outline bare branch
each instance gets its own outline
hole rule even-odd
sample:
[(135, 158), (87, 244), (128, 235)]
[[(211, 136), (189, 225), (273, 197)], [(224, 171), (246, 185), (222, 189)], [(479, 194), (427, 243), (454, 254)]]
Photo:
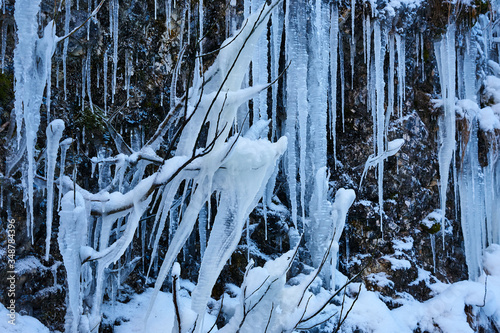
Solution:
[(88, 18), (79, 26), (71, 31), (71, 32), (64, 36), (59, 38), (58, 41), (59, 42), (60, 42), (68, 38), (75, 33), (80, 29), (91, 19), (98, 14), (102, 6), (106, 0), (101, 0), (101, 1)]
[(271, 321), (272, 316), (274, 308), (274, 303), (273, 301), (272, 306), (270, 312), (270, 313), (267, 323), (264, 333), (266, 333), (268, 328)]
[(173, 282), (172, 295), (175, 311), (175, 316), (178, 327), (179, 332), (182, 332), (181, 327), (181, 319), (178, 302), (177, 296), (178, 298), (177, 291), (177, 281), (179, 277), (175, 275), (173, 277)]

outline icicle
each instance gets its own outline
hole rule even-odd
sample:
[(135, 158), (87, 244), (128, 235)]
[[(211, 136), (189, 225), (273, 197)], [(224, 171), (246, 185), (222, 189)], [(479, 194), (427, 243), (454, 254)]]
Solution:
[[(267, 33), (261, 35), (255, 49), (253, 58), (252, 59), (252, 77), (254, 85), (267, 83), (268, 79), (268, 44)], [(254, 106), (253, 111), (254, 115), (254, 119), (261, 119), (268, 120), (267, 109), (267, 90), (263, 90), (254, 100)], [(251, 0), (251, 6), (252, 12), (259, 10), (261, 6), (265, 1), (263, 0)]]
[(389, 34), (389, 41), (388, 45), (389, 49), (389, 64), (388, 87), (388, 103), (385, 121), (385, 135), (387, 138), (387, 132), (390, 119), (394, 111), (394, 91), (395, 83), (394, 85), (395, 67), (395, 41), (394, 34)]
[(418, 32), (416, 32), (415, 37), (415, 70), (418, 74), (418, 72), (420, 57), (419, 53), (420, 49), (420, 33)]
[(436, 257), (435, 240), (435, 234), (430, 234), (430, 239), (432, 255), (433, 265), (433, 273), (436, 273)]
[(207, 204), (205, 204), (202, 209), (199, 216), (198, 227), (199, 227), (200, 247), (200, 257), (203, 259), (206, 248), (207, 236), (207, 229), (208, 219)]
[(82, 58), (81, 81), (81, 102), (82, 112), (84, 112), (85, 107), (86, 87), (86, 72), (87, 68), (86, 63), (86, 57), (84, 58)]
[(464, 154), (459, 183), (461, 216), (461, 223), (464, 239), (465, 257), (468, 269), (469, 280), (477, 281), (482, 271), (482, 256), (483, 252), (486, 247), (486, 218), (484, 184), (484, 176), (477, 158), (478, 154), (478, 123), (476, 117), (468, 124), (471, 126), (470, 130), (469, 139)]
[(130, 86), (130, 65), (131, 67), (130, 60), (130, 56), (129, 52), (126, 52), (125, 57), (125, 80), (126, 98), (126, 102), (128, 108), (130, 104), (129, 105), (130, 90), (129, 92)]
[(170, 90), (170, 105), (171, 109), (175, 108), (175, 107), (177, 103), (177, 96), (176, 94), (178, 77), (179, 77), (181, 69), (182, 61), (185, 52), (187, 48), (185, 47), (184, 46), (178, 56), (179, 61), (177, 61), (172, 78), (172, 80)]
[[(63, 66), (64, 88), (64, 99), (66, 102), (67, 98), (67, 54), (68, 50), (69, 38), (64, 39), (63, 54)], [(64, 29), (65, 35), (68, 35), (70, 32), (71, 8), (72, 4), (72, 0), (66, 0), (65, 3), (65, 24)]]
[[(385, 85), (384, 78), (384, 67), (385, 47), (380, 25), (379, 21), (376, 21), (374, 27), (374, 33), (375, 77), (376, 103), (373, 110), (376, 114), (376, 139), (377, 155), (381, 157), (384, 153), (385, 120), (384, 119), (384, 89)], [(382, 158), (378, 164), (378, 185), (379, 209), (381, 230), (383, 233), (383, 175), (384, 161)]]
[(47, 65), (46, 72), (47, 77), (45, 85), (46, 85), (46, 114), (47, 124), (49, 124), (51, 119), (51, 89), (52, 75), (51, 77), (52, 71), (52, 64), (50, 61)]
[[(297, 65), (289, 68), (287, 75), (287, 110), (286, 130), (288, 138), (289, 147), (288, 152), (288, 181), (290, 188), (290, 199), (292, 203), (292, 219), (295, 226), (297, 222), (297, 203), (296, 199), (297, 187), (296, 174), (300, 173), (300, 195), (302, 210), (302, 217), (305, 217), (305, 207), (306, 163), (307, 141), (307, 118), (308, 116), (307, 85), (299, 81), (307, 76), (307, 69), (308, 57), (307, 52), (303, 46), (307, 41), (306, 31), (307, 21), (306, 13), (303, 9), (305, 4), (297, 1), (287, 5), (285, 24), (287, 35), (286, 47), (287, 61), (293, 60)], [(295, 155), (297, 147), (299, 150), (299, 156)], [(299, 160), (299, 167), (297, 168), (296, 158)], [(299, 145), (295, 144), (298, 137)]]
[(204, 54), (203, 44), (204, 30), (204, 15), (203, 4), (203, 0), (199, 0), (198, 8), (199, 24), (199, 38), (201, 41), (199, 44), (199, 46), (200, 54)]
[(49, 124), (46, 130), (47, 144), (46, 152), (47, 154), (47, 172), (46, 176), (47, 180), (47, 195), (46, 228), (47, 232), (46, 237), (46, 243), (45, 260), (48, 261), (49, 259), (53, 215), (54, 199), (53, 190), (54, 192), (54, 178), (57, 155), (59, 148), (59, 142), (62, 136), (65, 126), (63, 121), (59, 119), (56, 119)]
[[(285, 25), (287, 40), (286, 39), (287, 55), (287, 61), (293, 60), (298, 64), (289, 68), (290, 70), (287, 75), (286, 87), (287, 93), (287, 108), (286, 131), (288, 139), (287, 160), (287, 173), (292, 213), (292, 218), (295, 228), (297, 228), (297, 213), (298, 209), (297, 198), (297, 148), (296, 143), (297, 139), (298, 103), (298, 88), (299, 90), (297, 77), (301, 77), (297, 70), (303, 68), (305, 71), (303, 59), (308, 56), (298, 42), (298, 36), (290, 37), (301, 32), (298, 29), (299, 21), (296, 16), (291, 14), (292, 9), (297, 10), (290, 2), (286, 2), (286, 10)], [(299, 19), (303, 16), (299, 14)], [(300, 62), (301, 66), (298, 65)]]
[(34, 193), (35, 157), (35, 146), (40, 120), (40, 107), (43, 101), (43, 95), (48, 75), (47, 71), (51, 68), (51, 61), (55, 48), (57, 40), (55, 33), (55, 25), (52, 20), (45, 26), (42, 39), (38, 39), (38, 27), (36, 21), (37, 14), (39, 10), (40, 1), (20, 0), (15, 3), (14, 16), (18, 30), (18, 41), (14, 53), (14, 69), (16, 85), (15, 94), (15, 105), (18, 145), (21, 141), (22, 124), (24, 123), (28, 158), (27, 183), (29, 211), (28, 216), (28, 235), (33, 239), (34, 203), (33, 199)]
[(184, 47), (184, 37), (186, 22), (186, 18), (187, 8), (185, 5), (182, 11), (181, 22), (179, 32), (179, 45), (182, 47)]
[(108, 49), (106, 49), (106, 50), (103, 57), (103, 71), (104, 91), (103, 96), (104, 102), (104, 112), (106, 116), (107, 114), (107, 109), (108, 89)]
[(439, 137), (439, 146), (438, 157), (440, 180), (440, 197), (441, 209), (443, 217), (441, 223), (441, 229), (443, 240), (443, 250), (445, 245), (445, 227), (446, 205), (448, 182), (451, 162), (453, 158), (455, 150), (455, 134), (456, 130), (455, 117), (455, 78), (456, 68), (455, 64), (456, 60), (455, 47), (455, 24), (451, 22), (448, 26), (447, 31), (442, 41), (435, 43), (435, 49), (441, 88), (441, 92), (444, 106), (444, 115), (438, 119)]
[(72, 333), (77, 333), (80, 319), (80, 310), (82, 306), (82, 295), (80, 289), (81, 286), (80, 281), (82, 268), (80, 256), (80, 251), (82, 246), (86, 245), (87, 231), (87, 219), (85, 209), (85, 200), (80, 193), (71, 191), (62, 198), (62, 208), (60, 212), (60, 222), (58, 238), (59, 248), (63, 258), (64, 264), (67, 273), (68, 293), (67, 310), (65, 320), (65, 332)]
[(246, 236), (247, 254), (247, 262), (250, 262), (250, 233), (249, 226), (250, 228), (249, 218), (247, 218), (246, 221)]
[(487, 239), (488, 245), (495, 243), (496, 244), (500, 244), (500, 207), (497, 203), (500, 198), (500, 160), (496, 152), (491, 148), (488, 153), (488, 166), (485, 167), (484, 173), (485, 177), (484, 181), (486, 220), (486, 224), (488, 232)]
[[(476, 67), (475, 58), (472, 52), (477, 52), (476, 49), (471, 47), (465, 50), (463, 66), (463, 71), (464, 77), (463, 75), (464, 85), (465, 99), (469, 99), (475, 101), (476, 101)], [(470, 36), (467, 36), (468, 44), (470, 44), (470, 39), (469, 41)]]
[(330, 124), (329, 124), (333, 147), (333, 157), (336, 165), (337, 158), (336, 149), (336, 129), (337, 107), (337, 86), (338, 64), (338, 56), (339, 36), (338, 13), (338, 8), (336, 3), (332, 4), (331, 23), (331, 27), (330, 34), (331, 32), (330, 43), (330, 76), (331, 80), (330, 84), (331, 88), (331, 93), (330, 120)]
[(157, 0), (154, 0), (154, 18), (156, 22), (157, 19)]
[[(165, 22), (167, 30), (170, 33), (171, 12), (172, 5), (171, 2), (173, 0), (165, 0), (165, 18), (166, 22)], [(201, 36), (200, 37), (201, 39)]]
[(87, 93), (89, 101), (90, 108), (92, 112), (93, 114), (94, 112), (94, 107), (92, 99), (91, 90), (92, 87), (91, 82), (91, 49), (90, 47), (87, 51), (86, 64), (86, 81)]
[(398, 76), (398, 100), (399, 116), (401, 119), (403, 112), (403, 105), (405, 98), (405, 81), (406, 73), (405, 68), (406, 70), (405, 62), (406, 64), (405, 55), (405, 40), (398, 34), (396, 34), (396, 40), (398, 59), (397, 57), (398, 64), (398, 68), (397, 72)]
[(354, 63), (356, 47), (355, 34), (355, 12), (356, 0), (351, 0), (351, 33), (350, 54), (351, 76), (351, 87), (353, 87), (354, 77)]
[(309, 158), (312, 163), (312, 172), (315, 174), (317, 170), (327, 166), (327, 130), (328, 96), (328, 84), (329, 79), (328, 74), (329, 62), (328, 57), (329, 53), (328, 46), (330, 38), (328, 29), (330, 25), (330, 20), (328, 7), (322, 4), (322, 0), (317, 0), (314, 15), (314, 30), (316, 32), (310, 40), (311, 57), (316, 60), (309, 65), (308, 76), (308, 85), (315, 88), (308, 90), (309, 111), (310, 117), (310, 128), (309, 135), (310, 141)]
[[(278, 8), (275, 8), (272, 15), (271, 38), (272, 41), (271, 46), (271, 79), (278, 77), (279, 73), (279, 64), (281, 47), (281, 43), (283, 26), (282, 22), (283, 18), (283, 13), (282, 6), (278, 6)], [(272, 87), (272, 134), (271, 138), (273, 141), (277, 139), (277, 126), (278, 128), (277, 120), (277, 116), (278, 94), (279, 85), (275, 83)]]
[(61, 63), (60, 60), (57, 64), (57, 72), (56, 76), (57, 74), (56, 81), (56, 89), (59, 90), (60, 76), (60, 71)]
[(113, 57), (113, 68), (112, 91), (112, 102), (114, 105), (114, 98), (116, 91), (117, 78), (118, 58), (118, 45), (119, 23), (119, 0), (113, 0)]
[[(92, 13), (92, 1), (88, 0), (87, 0), (88, 4), (88, 12), (87, 14), (89, 18)], [(86, 25), (87, 25), (87, 41), (91, 40), (90, 39), (90, 28), (91, 20), (89, 20)]]
[(340, 72), (340, 76), (341, 82), (340, 80), (341, 91), (340, 95), (341, 99), (341, 107), (342, 127), (342, 131), (345, 132), (345, 117), (344, 113), (345, 109), (345, 72), (344, 53), (342, 40), (342, 36), (340, 33), (339, 38), (339, 58)]
[(1, 60), (2, 74), (4, 74), (5, 64), (6, 43), (7, 35), (7, 30), (8, 26), (5, 20), (3, 20), (2, 23), (2, 33), (1, 52)]
[(420, 43), (421, 51), (420, 49), (421, 63), (421, 77), (422, 81), (425, 81), (425, 71), (424, 54), (424, 38), (423, 34), (421, 34), (420, 39)]

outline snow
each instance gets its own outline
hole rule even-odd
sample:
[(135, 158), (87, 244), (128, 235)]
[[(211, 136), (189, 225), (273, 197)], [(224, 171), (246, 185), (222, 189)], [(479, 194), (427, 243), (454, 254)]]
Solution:
[(394, 285), (394, 282), (390, 280), (385, 272), (381, 272), (377, 273), (372, 273), (367, 276), (366, 279), (376, 285), (380, 287), (391, 287), (391, 289)]
[(40, 321), (32, 317), (15, 313), (15, 326), (8, 321), (14, 319), (10, 316), (13, 315), (4, 305), (0, 303), (0, 329), (2, 332), (17, 333), (49, 333), (49, 329), (43, 325)]
[(393, 239), (392, 241), (394, 250), (403, 251), (408, 251), (412, 249), (413, 249), (414, 240), (411, 237), (407, 236), (409, 237), (405, 237), (402, 239)]
[(382, 256), (382, 259), (386, 259), (387, 260), (391, 263), (391, 269), (394, 270), (398, 270), (409, 269), (411, 268), (411, 264), (408, 260), (404, 259), (399, 259), (392, 256), (386, 255), (387, 256)]
[[(171, 332), (174, 325), (175, 313), (173, 303), (172, 294), (168, 293), (160, 292), (157, 297), (156, 305), (153, 309), (146, 327), (143, 320), (149, 301), (153, 293), (153, 288), (149, 288), (141, 294), (135, 294), (129, 302), (125, 303), (117, 302), (114, 306), (111, 302), (103, 304), (103, 311), (108, 317), (105, 321), (112, 324), (115, 333), (123, 333), (136, 332), (140, 333)], [(190, 313), (189, 302), (188, 296), (181, 291), (180, 304), (181, 308), (181, 312), (190, 314), (192, 318), (186, 322), (193, 324), (194, 320), (193, 313)], [(202, 332), (205, 333), (209, 331), (216, 319), (217, 313), (206, 313)], [(217, 326), (211, 332), (217, 332)], [(121, 323), (118, 325), (113, 325), (117, 321)]]
[(483, 268), (484, 272), (488, 275), (495, 276), (500, 276), (500, 244), (493, 244), (484, 250), (483, 259), (482, 258)]
[(20, 275), (26, 274), (27, 273), (31, 273), (36, 270), (40, 269), (44, 267), (38, 259), (32, 256), (29, 256), (24, 258), (17, 261), (15, 266), (16, 268), (16, 273)]
[(486, 107), (480, 110), (478, 114), (478, 118), (481, 129), (486, 132), (492, 132), (496, 129), (500, 129), (500, 105), (497, 104), (492, 107)]

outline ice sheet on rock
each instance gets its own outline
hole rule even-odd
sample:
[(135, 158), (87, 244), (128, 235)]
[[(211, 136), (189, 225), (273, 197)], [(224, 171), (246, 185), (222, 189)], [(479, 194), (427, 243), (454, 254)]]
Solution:
[(65, 127), (64, 122), (60, 119), (56, 119), (49, 124), (46, 130), (47, 144), (47, 172), (46, 176), (47, 180), (47, 201), (46, 224), (46, 245), (45, 260), (48, 261), (49, 257), (53, 215), (54, 201), (54, 181), (55, 169), (60, 140)]

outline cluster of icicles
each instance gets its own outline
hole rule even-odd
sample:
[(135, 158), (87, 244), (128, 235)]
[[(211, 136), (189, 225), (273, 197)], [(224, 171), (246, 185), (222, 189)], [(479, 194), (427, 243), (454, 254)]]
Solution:
[[(291, 205), (291, 218), (296, 228), (307, 223), (306, 235), (315, 266), (322, 261), (325, 244), (338, 241), (347, 211), (354, 199), (353, 191), (339, 191), (337, 207), (328, 199), (327, 142), (332, 139), (337, 164), (336, 140), (337, 118), (344, 120), (345, 55), (342, 41), (350, 38), (339, 31), (339, 10), (336, 3), (331, 5), (321, 1), (286, 1), (285, 9), (275, 1), (267, 7), (264, 0), (244, 0), (245, 24), (236, 32), (236, 18), (228, 11), (227, 36), (236, 35), (226, 40), (214, 64), (204, 73), (200, 72), (202, 57), (197, 58), (193, 84), (188, 93), (188, 122), (179, 138), (174, 158), (164, 161), (156, 155), (169, 124), (162, 124), (148, 142), (128, 147), (118, 133), (113, 133), (119, 155), (111, 158), (104, 150), (92, 161), (99, 165), (100, 193), (92, 194), (80, 188), (64, 174), (65, 156), (72, 139), (63, 140), (64, 122), (50, 119), (50, 97), (52, 59), (57, 43), (63, 42), (62, 59), (65, 97), (67, 93), (66, 69), (72, 1), (65, 1), (64, 37), (57, 37), (54, 21), (48, 22), (40, 39), (37, 20), (41, 0), (16, 0), (15, 9), (18, 37), (14, 58), (16, 99), (15, 104), (19, 144), (25, 141), (28, 165), (25, 171), (29, 234), (33, 237), (34, 213), (35, 144), (40, 124), (40, 109), (45, 91), (47, 103), (47, 140), (46, 177), (48, 192), (46, 260), (49, 256), (54, 194), (53, 189), (58, 150), (61, 146), (58, 206), (60, 210), (59, 245), (68, 274), (69, 300), (66, 327), (68, 332), (88, 331), (100, 323), (106, 270), (126, 252), (148, 207), (158, 207), (150, 243), (153, 249), (152, 264), (158, 251), (160, 235), (168, 223), (171, 240), (157, 279), (156, 294), (198, 220), (203, 260), (197, 286), (192, 295), (193, 307), (201, 322), (213, 286), (220, 272), (238, 243), (249, 214), (261, 199), (264, 207), (271, 206), (279, 159), (287, 149), (285, 165)], [(488, 167), (477, 166), (477, 118), (482, 113), (469, 107), (471, 129), (461, 174), (457, 174), (454, 162), (455, 146), (455, 99), (470, 100), (477, 104), (477, 81), (469, 73), (479, 48), (469, 47), (456, 58), (455, 26), (451, 22), (443, 40), (435, 44), (444, 110), (439, 122), (439, 154), (441, 210), (445, 212), (447, 185), (451, 165), (460, 197), (460, 206), (470, 278), (477, 278), (481, 265), (479, 258), (487, 244), (500, 242), (499, 211), (494, 207), (500, 187), (498, 158), (491, 149)], [(371, 14), (363, 15), (363, 43), (368, 82), (367, 102), (374, 125), (373, 154), (368, 157), (362, 179), (371, 167), (377, 168), (380, 223), (382, 229), (384, 160), (398, 152), (404, 143), (404, 139), (389, 141), (387, 137), (390, 118), (403, 116), (405, 93), (406, 58), (405, 35), (389, 31), (373, 10)], [(104, 51), (102, 74), (105, 113), (110, 99), (113, 104), (117, 86), (120, 0), (109, 0), (109, 17), (112, 46)], [(284, 87), (287, 118), (281, 134), (278, 125), (278, 85), (270, 86), (272, 99), (267, 97), (268, 78), (278, 78), (283, 35), (287, 63), (294, 62), (287, 70)], [(81, 99), (91, 100), (91, 59), (89, 50), (82, 64)], [(350, 68), (351, 83), (354, 77), (355, 46), (354, 25), (356, 1), (351, 0)], [(125, 84), (128, 98), (133, 72), (133, 57), (126, 53)], [(423, 37), (417, 34), (417, 65), (423, 66)], [(199, 148), (198, 132), (208, 124), (206, 146)], [(160, 170), (148, 177), (144, 177), (146, 167), (152, 163), (161, 163)], [(186, 6), (180, 30), (189, 29), (190, 6)], [(100, 181), (109, 171), (109, 164), (116, 164), (115, 177), (109, 182)], [(101, 5), (88, 1), (89, 16), (96, 17)], [(326, 279), (333, 279), (336, 254), (335, 246)], [(204, 10), (200, 1), (198, 16), (201, 37), (203, 33)], [(112, 88), (108, 93), (108, 55), (112, 61)], [(170, 28), (171, 1), (165, 1), (166, 25)], [(83, 315), (83, 298), (91, 298), (91, 309)], [(170, 99), (172, 115), (180, 99), (174, 93)], [(180, 66), (176, 66), (171, 90), (175, 92)], [(215, 208), (211, 207), (212, 193), (217, 193), (219, 205)], [(2, 69), (5, 50), (5, 32), (2, 27)], [(256, 121), (250, 127), (247, 114), (251, 111)], [(211, 209), (217, 209), (216, 218), (211, 222)], [(155, 0), (154, 17), (157, 18), (158, 0)], [(310, 4), (312, 16), (303, 8)], [(207, 245), (207, 227), (212, 228)], [(271, 19), (269, 35), (264, 32)], [(249, 85), (250, 66), (253, 86)], [(252, 111), (247, 102), (253, 98)], [(486, 54), (491, 50), (488, 39)], [(384, 65), (387, 55), (389, 68)], [(454, 86), (458, 75), (459, 87)]]

